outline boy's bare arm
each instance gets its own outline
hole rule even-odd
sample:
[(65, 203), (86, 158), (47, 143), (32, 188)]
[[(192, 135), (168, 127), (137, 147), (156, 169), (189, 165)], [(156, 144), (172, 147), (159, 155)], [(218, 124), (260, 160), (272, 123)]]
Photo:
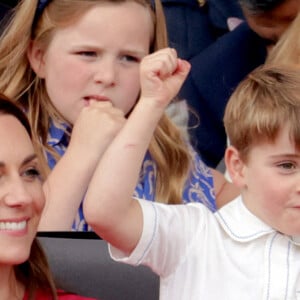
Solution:
[(146, 57), (141, 64), (141, 96), (133, 112), (122, 129), (104, 154), (97, 168), (90, 185), (84, 203), (84, 213), (87, 221), (100, 236), (116, 247), (125, 252), (130, 253), (136, 246), (141, 236), (143, 221), (141, 209), (137, 201), (132, 199), (132, 195), (138, 180), (141, 165), (155, 129), (168, 103), (176, 95), (190, 68), (188, 63), (177, 59), (176, 52), (171, 49), (164, 49)]

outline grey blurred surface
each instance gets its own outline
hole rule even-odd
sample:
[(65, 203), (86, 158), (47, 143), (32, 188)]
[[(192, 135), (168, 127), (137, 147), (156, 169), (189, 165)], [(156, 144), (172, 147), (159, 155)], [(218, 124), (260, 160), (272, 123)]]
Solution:
[(104, 300), (159, 300), (159, 277), (148, 268), (143, 266), (136, 267), (113, 261), (109, 256), (107, 244), (104, 240), (96, 239), (65, 238), (57, 237), (47, 237), (43, 236), (38, 238), (47, 254), (51, 269), (59, 286), (65, 290), (77, 293), (86, 296), (94, 297)]

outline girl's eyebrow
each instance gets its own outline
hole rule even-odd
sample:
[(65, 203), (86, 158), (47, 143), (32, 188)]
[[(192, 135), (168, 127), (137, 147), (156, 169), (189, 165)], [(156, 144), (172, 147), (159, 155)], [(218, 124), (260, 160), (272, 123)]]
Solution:
[[(149, 54), (145, 51), (137, 49), (131, 48), (127, 48), (123, 47), (125, 48), (120, 49), (120, 52), (138, 56), (140, 57), (144, 57), (145, 56)], [(78, 45), (74, 45), (74, 47), (77, 51), (78, 48), (79, 50), (81, 49), (93, 51), (101, 51), (103, 48), (100, 46), (89, 44), (82, 44)]]
[(125, 49), (124, 50), (123, 48), (122, 53), (125, 53), (129, 55), (140, 57), (142, 58), (146, 56), (147, 54), (146, 52), (137, 50)]

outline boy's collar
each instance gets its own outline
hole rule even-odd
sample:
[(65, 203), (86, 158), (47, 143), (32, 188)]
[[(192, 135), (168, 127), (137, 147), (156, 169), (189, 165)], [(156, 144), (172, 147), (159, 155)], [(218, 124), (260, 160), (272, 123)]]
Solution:
[(275, 232), (273, 228), (266, 224), (254, 215), (247, 209), (242, 200), (241, 196), (238, 196), (236, 199), (230, 202), (215, 213), (216, 217), (223, 228), (232, 239), (236, 241), (243, 242), (248, 242), (256, 239), (268, 234)]
[(300, 236), (291, 236), (290, 239), (293, 243), (294, 244), (298, 246), (300, 246)]
[[(248, 242), (259, 238), (265, 235), (272, 233), (276, 233), (277, 231), (261, 220), (249, 211), (242, 201), (242, 197), (238, 196), (236, 199), (230, 202), (215, 213), (215, 215), (222, 227), (233, 240), (241, 242)], [(300, 246), (300, 235), (298, 236), (285, 236), (295, 245)]]

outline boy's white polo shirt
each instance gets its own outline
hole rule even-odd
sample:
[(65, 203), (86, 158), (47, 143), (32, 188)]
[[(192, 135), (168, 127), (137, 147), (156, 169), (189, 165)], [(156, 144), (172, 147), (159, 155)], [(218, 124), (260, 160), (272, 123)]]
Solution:
[(114, 259), (135, 265), (140, 264), (148, 265), (161, 276), (160, 289), (160, 300), (226, 299), (230, 300), (287, 299), (300, 299), (300, 249), (294, 240), (275, 231), (252, 214), (244, 205), (240, 196), (214, 214), (201, 204), (173, 205), (165, 205), (142, 200), (138, 200), (141, 204), (144, 216), (144, 226), (142, 236), (135, 250), (127, 257), (121, 252), (110, 246), (111, 255)]

